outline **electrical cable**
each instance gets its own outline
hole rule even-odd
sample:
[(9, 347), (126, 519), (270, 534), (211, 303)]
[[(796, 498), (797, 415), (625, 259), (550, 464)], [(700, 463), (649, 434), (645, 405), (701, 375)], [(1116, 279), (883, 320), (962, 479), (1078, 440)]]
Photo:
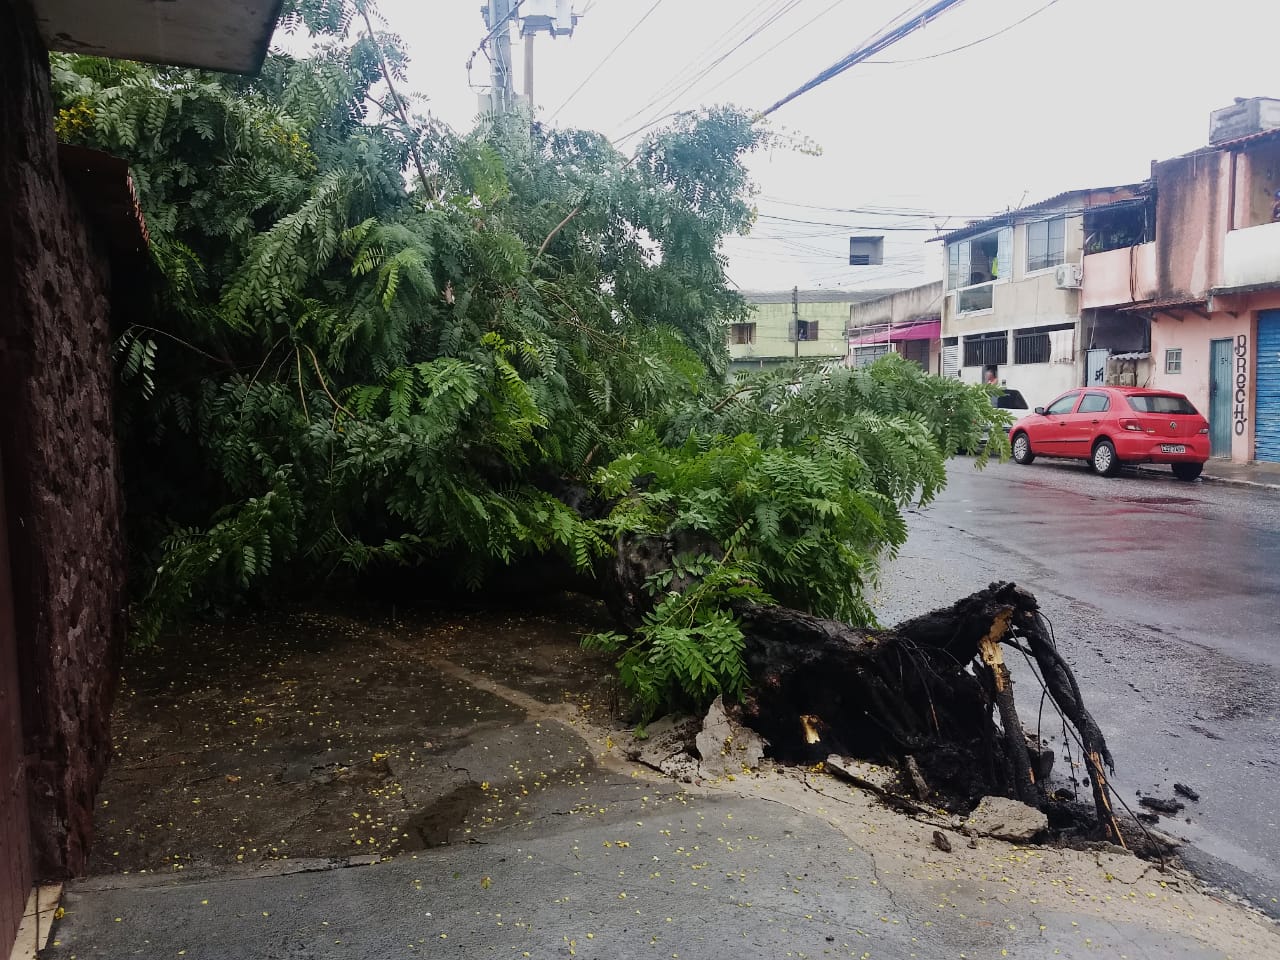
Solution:
[(493, 38), (501, 28), (515, 17), (525, 0), (514, 0), (513, 5), (504, 17), (499, 20), (479, 42), (477, 46), (467, 58), (466, 65), (469, 72), (472, 67), (475, 56), (483, 51), (489, 40)]
[(823, 84), (856, 65), (872, 57), (923, 27), (934, 19), (963, 2), (965, 0), (937, 0), (929, 8), (884, 32), (824, 70), (764, 110), (760, 115), (765, 118), (797, 98)]
[(922, 208), (880, 206), (872, 205), (857, 207), (838, 207), (804, 203), (761, 194), (760, 199), (769, 203), (774, 203), (778, 205), (836, 213), (848, 213), (874, 216), (887, 215), (925, 219), (949, 219), (982, 220), (990, 218), (990, 213), (980, 215), (943, 213)]
[[(646, 123), (634, 129), (615, 141), (619, 143), (628, 139), (633, 136), (646, 130), (671, 117), (677, 116), (680, 111), (676, 111), (665, 113), (660, 113), (655, 117)], [(865, 42), (869, 42), (875, 35), (884, 31), (897, 24), (905, 18), (909, 16), (919, 8), (923, 7), (929, 0), (918, 0), (915, 4), (897, 15), (882, 26)], [(669, 99), (662, 109), (666, 109), (677, 99), (685, 94), (695, 86), (699, 81), (710, 73), (724, 58), (706, 68), (677, 94)], [(811, 24), (834, 8), (838, 3), (826, 8), (795, 31), (790, 34), (781, 41), (769, 49), (774, 49)], [(766, 55), (768, 51), (755, 58), (742, 68), (735, 72), (732, 76), (736, 76), (749, 66), (755, 64)], [(708, 90), (708, 95), (712, 90), (716, 89), (730, 78), (726, 78), (725, 80)], [(752, 36), (747, 38), (748, 40), (759, 34), (759, 29)], [(633, 117), (646, 108), (641, 108), (641, 111), (637, 111), (631, 115)], [(655, 98), (649, 102), (653, 103), (660, 98)], [(764, 26), (771, 25), (772, 21)]]
[(856, 230), (881, 230), (899, 232), (925, 232), (934, 233), (938, 232), (933, 226), (902, 225), (864, 225), (800, 219), (784, 217), (767, 214), (760, 214), (759, 219), (789, 223), (793, 223), (814, 226), (823, 226)]
[[(694, 87), (712, 71), (732, 55), (802, 3), (805, 0), (788, 0), (783, 7), (767, 14), (762, 20), (758, 20), (748, 33), (727, 50), (699, 70), (696, 58), (683, 68), (675, 79), (669, 83), (646, 103), (629, 115), (621, 120), (619, 124), (625, 124), (648, 110), (665, 97), (665, 102), (658, 109), (659, 115)], [(737, 22), (739, 26), (768, 3), (760, 3)], [(652, 121), (618, 139), (623, 140), (651, 125)], [(684, 76), (691, 68), (698, 72), (686, 81)], [(714, 44), (704, 55), (713, 55), (718, 45)], [(728, 39), (731, 43), (736, 35), (732, 32)]]
[(590, 80), (605, 66), (614, 55), (665, 0), (656, 0), (646, 11), (631, 27), (618, 42), (587, 75), (569, 95), (548, 117), (548, 122), (552, 121), (585, 87)]
[(751, 19), (759, 14), (775, 0), (761, 0), (756, 5), (743, 14), (720, 35), (696, 54), (678, 71), (669, 77), (647, 101), (630, 114), (618, 121), (619, 126), (625, 124), (644, 113), (686, 81), (687, 75), (696, 70), (703, 59), (715, 55), (725, 44), (733, 42)]
[(723, 85), (754, 65), (794, 37), (840, 5), (845, 0), (836, 0), (805, 23), (752, 59), (728, 76), (724, 78), (703, 93), (703, 96), (708, 96)]
[(992, 33), (954, 48), (914, 58), (895, 60), (869, 60), (864, 62), (869, 64), (886, 65), (913, 64), (935, 59), (966, 50), (1000, 36), (1014, 29), (1055, 5), (1060, 0), (1049, 0), (1045, 4), (1029, 13), (1020, 19)]

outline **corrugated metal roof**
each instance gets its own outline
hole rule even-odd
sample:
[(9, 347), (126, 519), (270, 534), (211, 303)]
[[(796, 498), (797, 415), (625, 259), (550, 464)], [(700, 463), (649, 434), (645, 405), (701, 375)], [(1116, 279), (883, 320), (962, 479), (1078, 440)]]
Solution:
[(742, 296), (751, 304), (760, 304), (793, 303), (793, 297), (797, 298), (799, 303), (860, 303), (885, 297), (897, 292), (899, 288), (887, 288), (855, 291), (835, 290), (800, 290), (797, 296), (793, 290), (775, 291), (741, 291)]
[[(1150, 180), (1138, 183), (1080, 189), (1065, 191), (1041, 201), (996, 215), (985, 220), (975, 221), (961, 228), (931, 239), (929, 242), (940, 241), (946, 243), (989, 230), (994, 227), (1010, 225), (1028, 218), (1032, 214), (1063, 205), (1071, 200), (1086, 197), (1092, 194), (1128, 192), (1135, 193), (1146, 193), (1150, 188)], [(1081, 210), (1102, 206), (1105, 204), (1086, 204)]]
[(1272, 129), (1251, 134), (1243, 137), (1214, 144), (1212, 148), (1231, 149), (1250, 144), (1259, 141), (1280, 137), (1280, 128)]
[(1155, 311), (1178, 307), (1192, 307), (1203, 306), (1207, 301), (1203, 298), (1180, 296), (1146, 301), (1117, 308), (1119, 312), (1136, 312)]

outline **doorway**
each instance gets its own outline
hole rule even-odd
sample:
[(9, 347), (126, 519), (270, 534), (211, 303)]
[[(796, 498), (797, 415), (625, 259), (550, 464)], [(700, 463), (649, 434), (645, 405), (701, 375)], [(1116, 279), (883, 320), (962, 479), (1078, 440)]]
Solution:
[(1087, 352), (1086, 367), (1086, 381), (1085, 386), (1097, 387), (1106, 386), (1107, 363), (1110, 351), (1106, 349), (1092, 349)]
[(1211, 456), (1217, 458), (1230, 458), (1232, 443), (1232, 396), (1233, 342), (1231, 338), (1211, 340), (1210, 369), (1210, 396), (1208, 417), (1210, 428)]

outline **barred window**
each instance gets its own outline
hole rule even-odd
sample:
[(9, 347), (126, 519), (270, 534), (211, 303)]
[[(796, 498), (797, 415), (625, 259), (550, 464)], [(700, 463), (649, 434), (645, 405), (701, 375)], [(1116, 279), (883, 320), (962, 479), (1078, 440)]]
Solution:
[(1008, 331), (996, 332), (965, 337), (963, 344), (963, 365), (967, 367), (973, 366), (1004, 365), (1008, 359)]

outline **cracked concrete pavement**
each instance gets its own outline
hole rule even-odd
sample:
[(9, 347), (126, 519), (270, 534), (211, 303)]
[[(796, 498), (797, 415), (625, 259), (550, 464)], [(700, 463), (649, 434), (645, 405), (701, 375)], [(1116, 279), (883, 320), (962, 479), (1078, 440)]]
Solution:
[[(682, 784), (625, 760), (627, 734), (598, 725), (550, 685), (499, 668), (489, 651), (463, 642), (433, 661), (457, 696), (495, 696), (512, 706), (517, 726), (541, 724), (557, 742), (575, 745), (584, 774), (530, 794), (520, 815), (490, 829), (461, 833), (456, 842), (357, 866), (318, 860), (291, 860), (101, 877), (69, 884), (46, 956), (50, 960), (133, 957), (240, 958), (526, 957), (675, 958), (762, 956), (892, 958), (982, 957), (1265, 958), (1280, 956), (1280, 936), (1269, 920), (1200, 891), (1191, 877), (1123, 855), (1027, 847), (953, 834), (953, 853), (942, 853), (930, 841), (937, 824), (908, 819), (823, 772), (765, 767), (760, 774)], [(497, 745), (468, 754), (472, 778), (509, 776), (512, 757)], [(524, 750), (529, 739), (512, 736), (511, 748)], [(568, 639), (562, 656), (577, 655)], [(414, 636), (396, 638), (413, 648)]]

